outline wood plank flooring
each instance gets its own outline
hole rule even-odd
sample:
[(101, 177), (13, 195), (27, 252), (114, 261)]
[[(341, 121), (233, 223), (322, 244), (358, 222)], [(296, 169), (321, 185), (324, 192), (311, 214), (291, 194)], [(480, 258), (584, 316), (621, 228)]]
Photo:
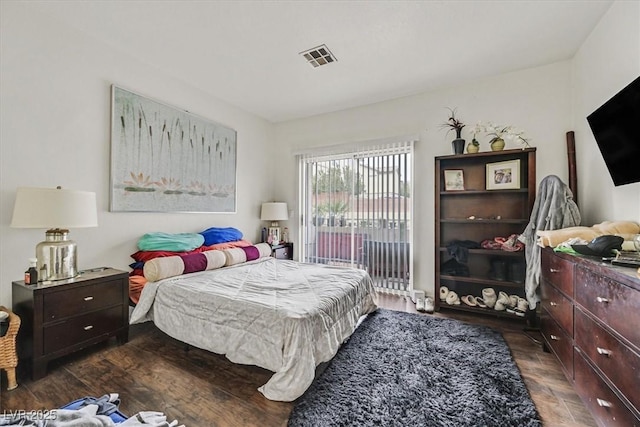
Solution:
[[(268, 380), (272, 373), (257, 367), (232, 364), (223, 356), (192, 348), (186, 351), (185, 346), (149, 324), (131, 326), (129, 343), (119, 346), (112, 340), (49, 363), (48, 376), (32, 382), (23, 366), (18, 373), (19, 388), (6, 392), (6, 375), (2, 374), (0, 410), (32, 410), (57, 408), (80, 397), (119, 393), (121, 399), (120, 410), (129, 416), (144, 410), (163, 411), (171, 420), (176, 419), (188, 427), (285, 426), (294, 403), (268, 401), (256, 389)], [(551, 354), (545, 352), (521, 331), (524, 324), (503, 319), (443, 310), (433, 315), (488, 325), (502, 331), (545, 426), (597, 426), (564, 376), (558, 363)], [(381, 307), (416, 313), (414, 304), (409, 300), (401, 297), (381, 295), (378, 302)]]

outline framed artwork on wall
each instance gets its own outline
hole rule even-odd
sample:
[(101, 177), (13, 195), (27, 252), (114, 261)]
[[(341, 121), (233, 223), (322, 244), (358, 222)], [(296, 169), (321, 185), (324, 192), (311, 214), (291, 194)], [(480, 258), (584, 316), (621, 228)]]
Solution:
[(520, 160), (518, 159), (513, 160), (486, 164), (486, 189), (489, 190), (514, 189), (520, 189)]
[(459, 170), (444, 170), (445, 191), (459, 191), (464, 190), (464, 177), (463, 170)]
[(112, 85), (111, 135), (111, 171), (110, 210), (116, 212), (209, 212), (232, 213), (236, 211), (236, 185), (237, 139), (235, 130), (215, 122)]

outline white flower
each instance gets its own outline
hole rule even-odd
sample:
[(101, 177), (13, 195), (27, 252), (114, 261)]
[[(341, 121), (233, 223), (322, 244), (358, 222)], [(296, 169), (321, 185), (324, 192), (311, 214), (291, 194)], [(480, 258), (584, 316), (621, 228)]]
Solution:
[(523, 145), (523, 149), (529, 147), (530, 138), (526, 137), (524, 131), (511, 125), (504, 125), (496, 124), (490, 121), (485, 124), (479, 120), (470, 130), (474, 136), (479, 133), (484, 133), (491, 137), (489, 143), (493, 143), (496, 139), (501, 139), (518, 143)]
[(476, 135), (481, 133), (485, 133), (487, 132), (486, 127), (487, 126), (482, 123), (482, 121), (478, 121), (474, 126), (469, 129), (469, 130), (473, 136), (474, 140)]

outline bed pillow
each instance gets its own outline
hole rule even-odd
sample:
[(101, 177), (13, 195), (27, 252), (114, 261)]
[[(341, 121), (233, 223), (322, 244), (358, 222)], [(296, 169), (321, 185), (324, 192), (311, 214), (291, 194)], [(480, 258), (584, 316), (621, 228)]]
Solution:
[(166, 278), (199, 271), (211, 270), (224, 266), (226, 259), (222, 251), (215, 250), (198, 253), (156, 258), (146, 262), (143, 269), (145, 278), (149, 281), (157, 281)]
[(251, 242), (247, 240), (239, 240), (237, 241), (227, 242), (206, 246), (201, 246), (191, 251), (184, 252), (166, 251), (138, 251), (130, 255), (135, 260), (141, 262), (145, 262), (159, 257), (180, 256), (193, 253), (198, 253), (211, 250), (219, 250), (237, 247), (252, 246)]
[(247, 261), (247, 256), (244, 248), (232, 248), (221, 251), (225, 254), (225, 266), (230, 266), (243, 263)]
[(240, 240), (243, 236), (242, 232), (235, 228), (231, 227), (222, 228), (218, 227), (212, 227), (199, 233), (204, 239), (204, 245), (208, 246), (219, 243), (222, 243)]
[(262, 258), (271, 256), (271, 247), (266, 243), (257, 244), (259, 245), (227, 249), (223, 251), (226, 258), (225, 266), (230, 266)]
[(256, 247), (259, 253), (259, 258), (267, 257), (271, 257), (272, 251), (271, 246), (267, 243), (260, 243), (254, 246)]
[(173, 234), (156, 232), (144, 234), (138, 241), (138, 248), (143, 251), (169, 251), (180, 252), (191, 251), (203, 245), (205, 239), (201, 234), (195, 233), (185, 233)]

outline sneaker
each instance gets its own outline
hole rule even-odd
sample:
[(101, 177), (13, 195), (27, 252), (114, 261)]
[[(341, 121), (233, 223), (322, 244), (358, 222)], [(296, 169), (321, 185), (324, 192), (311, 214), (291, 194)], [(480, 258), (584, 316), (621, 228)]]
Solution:
[(424, 311), (428, 313), (433, 313), (434, 311), (434, 300), (430, 297), (426, 297), (424, 301)]
[(422, 312), (426, 311), (425, 310), (425, 303), (424, 299), (420, 298), (419, 297), (416, 301), (416, 310)]

